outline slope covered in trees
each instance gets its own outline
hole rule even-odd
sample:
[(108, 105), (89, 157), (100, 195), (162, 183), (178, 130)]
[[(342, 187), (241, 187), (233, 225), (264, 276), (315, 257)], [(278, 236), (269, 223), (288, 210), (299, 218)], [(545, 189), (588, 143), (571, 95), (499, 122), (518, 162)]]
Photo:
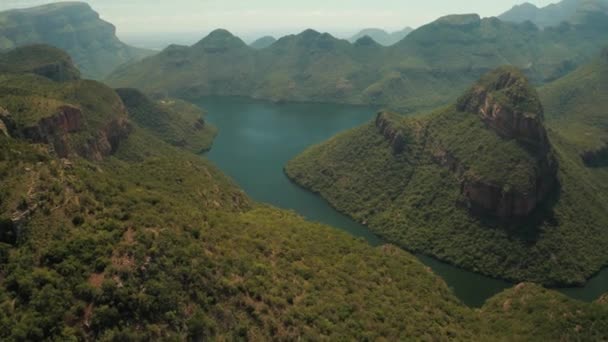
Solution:
[[(1, 74), (2, 94), (12, 94), (10, 103), (2, 99), (0, 145), (0, 334), (2, 340), (83, 339), (117, 340), (250, 339), (501, 339), (517, 337), (549, 339), (606, 339), (608, 307), (600, 304), (585, 304), (525, 283), (492, 299), (481, 311), (468, 308), (458, 302), (443, 281), (407, 253), (393, 246), (374, 247), (329, 227), (307, 222), (293, 213), (254, 203), (226, 177), (205, 159), (164, 141), (164, 135), (154, 123), (165, 115), (132, 90), (120, 91), (123, 98), (102, 84), (90, 81), (72, 80), (58, 81), (29, 72), (20, 74)], [(118, 121), (128, 129), (110, 139), (103, 123)], [(94, 142), (102, 143), (104, 136), (112, 148), (101, 154), (87, 154)], [(61, 156), (55, 146), (58, 141), (66, 142), (66, 153)], [(39, 137), (25, 134), (30, 127), (38, 127)], [(150, 120), (143, 115), (150, 110)]]

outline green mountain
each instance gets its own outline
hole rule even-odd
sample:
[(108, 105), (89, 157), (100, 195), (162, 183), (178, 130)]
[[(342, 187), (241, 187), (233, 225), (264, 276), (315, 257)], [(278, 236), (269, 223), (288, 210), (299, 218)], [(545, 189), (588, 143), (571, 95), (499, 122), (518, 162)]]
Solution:
[(589, 64), (581, 67), (563, 78), (547, 85), (540, 89), (540, 93), (548, 113), (551, 127), (572, 144), (585, 163), (590, 166), (608, 166), (608, 114), (606, 110), (608, 106), (608, 99), (604, 95), (608, 90), (608, 49), (603, 52), (601, 57)]
[(390, 33), (384, 30), (376, 28), (372, 28), (364, 29), (359, 32), (350, 38), (349, 39), (350, 43), (354, 43), (361, 38), (368, 36), (381, 45), (386, 46), (390, 46), (395, 44), (400, 41), (413, 31), (413, 28), (407, 27), (402, 30), (393, 32)]
[(427, 114), (405, 118), (395, 114), (381, 112), (374, 122), (341, 134), (326, 142), (308, 149), (286, 166), (286, 174), (300, 185), (320, 194), (338, 209), (365, 224), (384, 238), (411, 251), (429, 255), (476, 272), (517, 281), (524, 280), (553, 285), (580, 284), (608, 264), (608, 233), (604, 228), (608, 222), (606, 174), (586, 167), (571, 145), (558, 132), (545, 130), (543, 108), (535, 91), (518, 70), (508, 67), (487, 74), (454, 104)]
[(500, 15), (498, 18), (505, 21), (521, 23), (529, 21), (542, 28), (553, 26), (557, 26), (565, 22), (572, 23), (578, 23), (587, 17), (591, 16), (596, 17), (596, 20), (606, 20), (608, 13), (608, 1), (604, 0), (561, 0), (563, 1), (540, 8), (532, 4), (526, 3), (515, 6), (510, 10)]
[(0, 55), (0, 72), (5, 73), (32, 73), (57, 81), (75, 80), (80, 78), (80, 72), (74, 65), (71, 57), (62, 50), (46, 45), (31, 45), (24, 47), (16, 48), (7, 53)]
[(36, 44), (48, 44), (64, 50), (69, 53), (85, 77), (98, 79), (103, 77), (120, 65), (138, 60), (151, 54), (151, 51), (131, 47), (121, 42), (116, 36), (114, 26), (100, 19), (98, 14), (87, 4), (82, 2), (61, 2), (59, 3), (30, 8), (0, 12), (0, 50), (6, 50), (25, 45)]
[[(33, 73), (13, 60), (13, 67), (25, 73), (1, 72), (0, 200), (0, 340), (231, 340), (308, 339), (312, 340), (415, 339), (499, 340), (503, 339), (598, 340), (608, 339), (608, 308), (600, 302), (586, 304), (531, 284), (522, 284), (495, 297), (480, 309), (469, 309), (457, 301), (444, 282), (409, 254), (389, 245), (375, 248), (330, 227), (307, 222), (293, 213), (254, 203), (235, 184), (202, 157), (171, 142), (180, 126), (167, 125), (166, 113), (177, 113), (131, 89), (115, 91), (95, 81), (56, 80)], [(104, 140), (113, 147), (98, 154), (90, 152)], [(57, 147), (59, 141), (65, 142), (67, 154)], [(120, 134), (110, 134), (122, 127), (129, 127)], [(40, 62), (49, 63), (44, 55)]]
[(128, 89), (124, 88), (115, 90), (123, 101), (130, 115), (130, 119), (139, 126), (148, 130), (166, 143), (186, 149), (194, 153), (199, 153), (210, 149), (217, 131), (215, 127), (205, 122), (204, 113), (198, 107), (183, 100), (166, 98), (155, 101), (135, 89)]
[(449, 103), (484, 73), (500, 65), (509, 64), (522, 68), (535, 83), (543, 83), (559, 78), (594, 57), (608, 40), (608, 21), (585, 21), (581, 23), (540, 30), (530, 23), (518, 24), (503, 22), (495, 18), (481, 19), (478, 15), (447, 16), (414, 31), (398, 43), (390, 47), (381, 47), (364, 37), (353, 44), (312, 30), (282, 38), (266, 49), (254, 50), (225, 30), (218, 30), (191, 47), (172, 46), (157, 55), (119, 69), (108, 78), (108, 82), (115, 87), (135, 87), (149, 94), (168, 94), (173, 97), (194, 98), (206, 95), (236, 95), (279, 101), (310, 101), (376, 105), (407, 112)]
[(250, 44), (250, 48), (251, 47), (255, 49), (263, 49), (268, 47), (275, 43), (277, 41), (274, 37), (270, 36), (265, 36), (256, 40)]

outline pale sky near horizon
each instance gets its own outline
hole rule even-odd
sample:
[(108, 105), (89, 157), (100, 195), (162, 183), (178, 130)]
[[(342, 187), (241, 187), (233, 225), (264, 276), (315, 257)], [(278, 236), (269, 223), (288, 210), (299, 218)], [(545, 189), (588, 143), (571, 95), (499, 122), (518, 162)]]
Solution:
[[(445, 0), (375, 0), (312, 0), (304, 1), (282, 0), (88, 0), (87, 2), (106, 20), (117, 26), (119, 34), (129, 34), (145, 32), (164, 32), (168, 33), (189, 32), (208, 32), (216, 28), (225, 28), (237, 34), (249, 35), (258, 34), (278, 34), (295, 32), (308, 28), (329, 32), (344, 33), (368, 27), (377, 27), (389, 30), (396, 30), (407, 26), (418, 27), (447, 14), (477, 13), (484, 17), (498, 15), (515, 5), (525, 2), (525, 0), (471, 0), (467, 1)], [(0, 10), (28, 7), (56, 1), (52, 0), (0, 0)], [(560, 0), (527, 0), (540, 7)]]

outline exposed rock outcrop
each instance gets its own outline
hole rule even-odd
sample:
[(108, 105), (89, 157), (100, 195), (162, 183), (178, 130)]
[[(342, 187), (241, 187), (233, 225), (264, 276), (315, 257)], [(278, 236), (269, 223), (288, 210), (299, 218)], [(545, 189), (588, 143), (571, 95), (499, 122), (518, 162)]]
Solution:
[(392, 117), (392, 114), (385, 112), (381, 112), (377, 114), (375, 123), (377, 128), (380, 132), (390, 144), (395, 154), (402, 153), (406, 145), (405, 132), (399, 127), (396, 119)]
[(117, 118), (112, 120), (101, 130), (83, 142), (74, 143), (69, 135), (85, 130), (85, 125), (83, 115), (81, 109), (73, 106), (65, 105), (58, 108), (56, 114), (42, 119), (35, 125), (20, 129), (12, 134), (38, 143), (42, 143), (51, 145), (56, 155), (61, 158), (67, 158), (72, 154), (76, 154), (82, 157), (93, 160), (100, 160), (109, 155), (115, 152), (119, 145), (120, 141), (127, 137), (131, 131), (132, 127), (126, 118)]
[(121, 142), (127, 138), (132, 131), (133, 128), (129, 121), (125, 118), (118, 118), (113, 120), (91, 140), (87, 144), (78, 147), (78, 154), (86, 158), (94, 160), (101, 160), (105, 157), (111, 155), (116, 152)]
[[(516, 139), (533, 157), (535, 174), (528, 189), (513, 189), (508, 185), (485, 180), (483, 175), (467, 176), (460, 175), (461, 181), (461, 191), (471, 210), (484, 214), (488, 214), (502, 218), (522, 217), (531, 214), (548, 196), (557, 184), (557, 162), (552, 151), (543, 122), (543, 109), (537, 94), (522, 74), (517, 70), (510, 68), (501, 68), (485, 77), (464, 96), (457, 103), (458, 110), (477, 114), (486, 125), (504, 139)], [(461, 171), (465, 167), (450, 167)], [(456, 160), (450, 164), (459, 164)]]
[(62, 158), (68, 157), (70, 151), (70, 147), (68, 134), (80, 131), (83, 127), (83, 119), (81, 109), (70, 106), (62, 106), (58, 109), (56, 114), (42, 119), (35, 125), (21, 129), (18, 134), (24, 138), (37, 143), (43, 143), (52, 145), (57, 155)]
[(507, 139), (516, 139), (524, 144), (536, 147), (543, 151), (550, 149), (546, 131), (543, 124), (543, 109), (537, 94), (520, 71), (513, 68), (502, 68), (490, 74), (458, 101), (458, 109), (462, 111), (479, 114), (483, 121), (498, 134)]

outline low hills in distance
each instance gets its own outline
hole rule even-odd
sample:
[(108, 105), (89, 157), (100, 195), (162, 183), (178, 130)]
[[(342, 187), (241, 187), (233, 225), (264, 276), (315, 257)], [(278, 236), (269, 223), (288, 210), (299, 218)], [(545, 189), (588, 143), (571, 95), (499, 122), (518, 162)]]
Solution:
[(528, 20), (541, 28), (552, 26), (557, 26), (563, 23), (576, 23), (586, 20), (588, 16), (598, 16), (598, 14), (604, 14), (604, 18), (608, 11), (608, 1), (604, 0), (563, 0), (563, 1), (540, 8), (530, 3), (525, 3), (514, 7), (510, 10), (497, 17), (505, 21), (522, 23)]
[[(517, 281), (524, 279), (550, 285), (582, 284), (608, 263), (608, 232), (604, 229), (608, 223), (606, 172), (586, 166), (581, 153), (571, 141), (578, 134), (570, 131), (586, 124), (594, 127), (607, 116), (605, 112), (588, 112), (583, 108), (600, 108), (603, 99), (586, 94), (590, 87), (606, 87), (598, 83), (577, 83), (579, 88), (566, 87), (569, 76), (545, 87), (542, 97), (549, 105), (545, 111), (538, 95), (522, 73), (511, 67), (504, 67), (486, 75), (453, 104), (427, 114), (405, 117), (385, 112), (379, 114), (374, 122), (341, 134), (320, 145), (312, 147), (286, 165), (286, 174), (303, 187), (319, 193), (339, 210), (366, 224), (384, 238), (409, 250), (429, 255), (476, 272)], [(560, 113), (553, 111), (565, 100), (576, 104), (580, 111), (570, 111), (566, 108), (559, 123)], [(591, 75), (587, 66), (572, 75)], [(545, 116), (551, 119), (545, 124)]]
[(383, 46), (390, 46), (395, 44), (400, 41), (415, 29), (407, 27), (399, 31), (391, 32), (390, 33), (384, 30), (376, 28), (372, 28), (364, 29), (352, 36), (349, 40), (352, 43), (354, 43), (361, 38), (367, 36), (373, 39), (374, 41)]
[[(17, 58), (0, 57), (7, 69), (0, 70), (1, 95), (0, 135), (0, 340), (76, 339), (111, 340), (289, 339), (464, 339), (494, 340), (533, 337), (548, 340), (580, 339), (597, 340), (608, 339), (608, 308), (603, 302), (583, 303), (525, 282), (492, 298), (480, 309), (467, 308), (456, 299), (444, 282), (410, 254), (390, 245), (374, 247), (330, 227), (305, 221), (296, 214), (253, 202), (235, 184), (188, 145), (176, 144), (173, 138), (182, 129), (189, 133), (195, 112), (173, 111), (173, 103), (149, 98), (133, 88), (114, 91), (101, 83), (37, 72), (37, 65), (63, 65), (70, 59), (51, 47), (23, 47), (11, 54), (33, 56), (22, 66)], [(536, 109), (533, 101), (519, 110)]]
[(135, 61), (152, 54), (152, 51), (131, 47), (121, 42), (116, 36), (114, 26), (100, 19), (98, 14), (87, 4), (83, 2), (62, 2), (25, 9), (11, 10), (0, 12), (0, 50), (8, 50), (19, 46), (35, 44), (48, 44), (64, 50), (69, 54), (82, 72), (84, 77), (96, 79), (103, 78), (121, 64)]
[(556, 79), (595, 57), (603, 45), (608, 44), (608, 20), (593, 18), (576, 24), (540, 29), (528, 22), (520, 24), (504, 22), (495, 18), (481, 18), (476, 15), (458, 15), (445, 17), (415, 30), (394, 46), (384, 47), (364, 37), (353, 44), (313, 30), (283, 37), (268, 47), (260, 50), (253, 49), (225, 30), (217, 30), (191, 47), (171, 46), (157, 55), (120, 68), (106, 79), (111, 86), (138, 88), (147, 94), (166, 93), (174, 97), (193, 98), (208, 95), (236, 95), (276, 101), (306, 101), (374, 105), (406, 113), (452, 102), (470, 85), (484, 73), (501, 65), (508, 64), (521, 68), (535, 84), (542, 84)]

